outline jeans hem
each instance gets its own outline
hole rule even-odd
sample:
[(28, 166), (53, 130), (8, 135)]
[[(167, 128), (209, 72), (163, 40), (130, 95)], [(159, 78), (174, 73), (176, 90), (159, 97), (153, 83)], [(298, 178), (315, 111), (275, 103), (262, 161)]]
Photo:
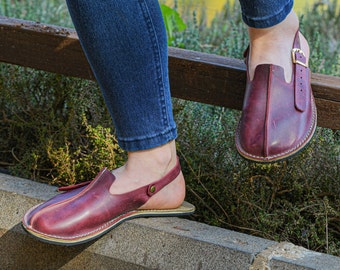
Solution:
[(118, 138), (118, 143), (120, 147), (124, 150), (129, 152), (136, 151), (146, 150), (161, 146), (177, 138), (177, 128), (175, 127), (163, 133), (148, 137), (142, 136), (144, 137), (133, 139), (126, 139)]
[(250, 27), (257, 28), (266, 28), (274, 26), (278, 24), (284, 20), (291, 11), (295, 2), (291, 1), (285, 6), (276, 14), (271, 14), (268, 16), (263, 17), (259, 18), (247, 16), (246, 14), (242, 13), (242, 18), (245, 24), (246, 24)]

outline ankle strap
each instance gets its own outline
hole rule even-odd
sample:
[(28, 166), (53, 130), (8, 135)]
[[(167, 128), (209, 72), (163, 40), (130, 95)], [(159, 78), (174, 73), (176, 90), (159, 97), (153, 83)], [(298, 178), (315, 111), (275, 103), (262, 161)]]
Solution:
[(307, 59), (304, 53), (301, 48), (300, 40), (299, 35), (299, 29), (296, 33), (294, 40), (292, 52), (292, 57), (294, 77), (295, 95), (295, 105), (296, 109), (302, 112), (306, 110), (308, 97), (310, 95), (309, 76), (309, 69), (307, 65)]
[(175, 167), (172, 169), (164, 176), (160, 179), (144, 187), (147, 187), (147, 194), (150, 198), (151, 197), (157, 193), (163, 188), (167, 185), (171, 183), (179, 174), (181, 170), (181, 167), (179, 162), (179, 158), (177, 156), (177, 161)]

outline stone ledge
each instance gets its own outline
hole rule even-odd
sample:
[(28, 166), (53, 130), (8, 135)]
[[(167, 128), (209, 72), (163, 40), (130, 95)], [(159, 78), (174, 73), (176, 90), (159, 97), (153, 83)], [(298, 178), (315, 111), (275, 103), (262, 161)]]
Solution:
[(128, 269), (247, 269), (251, 270), (298, 269), (316, 269), (329, 270), (340, 269), (340, 258), (312, 251), (287, 243), (279, 243), (184, 219), (176, 218), (141, 218), (125, 222), (98, 240), (90, 243), (72, 247), (64, 247), (51, 245), (37, 241), (26, 233), (23, 229), (20, 222), (24, 212), (32, 206), (55, 195), (56, 188), (48, 185), (3, 174), (0, 174), (0, 269)]

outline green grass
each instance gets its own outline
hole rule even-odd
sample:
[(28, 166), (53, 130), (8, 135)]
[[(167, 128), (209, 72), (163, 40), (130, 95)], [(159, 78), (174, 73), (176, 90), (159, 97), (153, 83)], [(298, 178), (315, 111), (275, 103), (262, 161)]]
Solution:
[[(198, 221), (279, 241), (289, 241), (307, 248), (340, 256), (340, 154), (339, 131), (319, 128), (310, 146), (300, 154), (284, 162), (267, 165), (256, 164), (243, 160), (236, 152), (234, 144), (234, 131), (240, 115), (239, 111), (192, 102), (174, 99), (174, 111), (179, 130), (177, 144), (183, 170), (187, 183), (187, 200), (197, 205), (197, 212), (192, 218)], [(4, 172), (60, 185), (91, 179), (101, 166), (114, 167), (124, 163), (124, 154), (117, 146), (113, 133), (114, 129), (99, 90), (95, 83), (15, 66), (0, 64), (0, 166)], [(246, 28), (241, 20), (238, 4), (226, 6), (225, 11), (217, 15), (210, 27), (205, 26), (204, 17), (199, 19), (189, 12), (181, 15), (187, 25), (187, 30), (173, 33), (172, 45), (179, 47), (242, 59), (242, 54), (248, 43)], [(325, 11), (316, 5), (301, 16), (301, 29), (309, 41), (311, 48), (311, 71), (340, 76), (340, 37), (339, 8), (334, 0)], [(25, 1), (0, 0), (0, 14), (19, 18), (72, 27), (65, 3), (61, 0)]]

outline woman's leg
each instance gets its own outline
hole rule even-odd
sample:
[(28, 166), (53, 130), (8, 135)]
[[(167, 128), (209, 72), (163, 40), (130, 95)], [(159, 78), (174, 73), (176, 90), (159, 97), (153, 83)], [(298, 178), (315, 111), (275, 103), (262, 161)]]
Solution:
[(176, 138), (176, 128), (172, 114), (167, 67), (168, 63), (167, 40), (166, 34), (159, 5), (157, 0), (106, 0), (102, 1), (90, 0), (67, 0), (68, 7), (81, 43), (101, 89), (114, 123), (119, 143), (124, 150), (135, 151), (149, 149), (166, 143)]
[[(175, 147), (176, 127), (173, 119), (168, 74), (168, 57), (167, 38), (158, 0), (105, 0), (101, 1), (93, 0), (68, 0), (67, 4), (81, 43), (101, 89), (115, 126), (119, 143), (123, 149), (128, 150), (128, 160), (125, 166), (113, 172), (117, 179), (111, 187), (111, 193), (123, 193), (149, 183), (160, 178), (176, 165), (176, 151)], [(181, 204), (185, 195), (185, 187), (183, 175), (181, 173), (174, 181), (153, 197), (149, 201), (143, 208), (175, 208)]]

